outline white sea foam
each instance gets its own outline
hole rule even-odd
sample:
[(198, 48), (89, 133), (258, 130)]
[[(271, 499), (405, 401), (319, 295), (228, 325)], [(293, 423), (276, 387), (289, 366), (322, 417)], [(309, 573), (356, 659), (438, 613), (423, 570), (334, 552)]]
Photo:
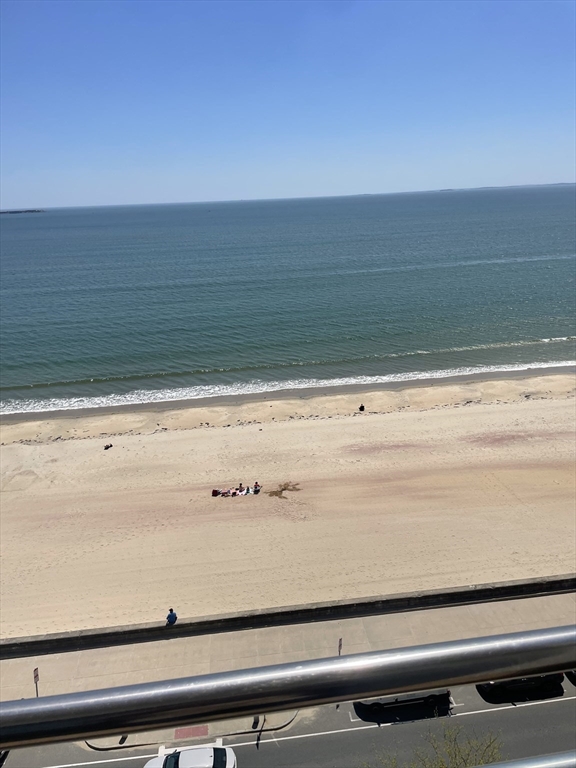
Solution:
[(420, 355), (447, 354), (446, 353), (506, 348), (532, 346), (544, 343), (557, 343), (569, 341), (576, 341), (576, 336), (568, 336), (564, 337), (545, 338), (536, 340), (526, 340), (515, 342), (498, 342), (494, 343), (469, 346), (453, 347), (443, 349), (421, 350), (397, 353), (379, 356), (375, 355), (374, 357), (390, 358), (397, 357), (404, 357)]
[(399, 264), (383, 267), (378, 267), (365, 269), (345, 270), (338, 270), (333, 274), (344, 275), (362, 274), (388, 272), (408, 272), (426, 270), (447, 269), (465, 267), (471, 267), (485, 265), (492, 265), (499, 266), (505, 264), (528, 262), (553, 261), (564, 260), (572, 260), (576, 258), (576, 254), (562, 254), (560, 255), (543, 255), (535, 257), (516, 257), (496, 259), (481, 259), (461, 260), (420, 264), (409, 264), (407, 265)]
[(352, 385), (369, 385), (409, 381), (439, 379), (487, 373), (500, 373), (538, 369), (570, 367), (576, 366), (576, 360), (541, 362), (523, 364), (461, 367), (436, 371), (423, 371), (374, 376), (363, 376), (328, 379), (298, 379), (266, 382), (258, 380), (230, 385), (197, 386), (155, 390), (137, 390), (127, 393), (93, 397), (58, 398), (52, 399), (11, 400), (0, 403), (0, 414), (30, 413), (132, 405), (151, 403), (162, 403), (176, 401), (306, 389), (338, 387)]

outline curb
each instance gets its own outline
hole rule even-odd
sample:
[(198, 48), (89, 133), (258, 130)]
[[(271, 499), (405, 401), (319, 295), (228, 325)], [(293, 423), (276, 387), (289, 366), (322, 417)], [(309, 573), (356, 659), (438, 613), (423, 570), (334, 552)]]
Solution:
[(0, 640), (0, 660), (53, 654), (203, 635), (306, 623), (313, 623), (471, 604), (576, 592), (576, 573), (559, 576), (476, 585), (422, 592), (403, 593), (389, 596), (376, 596), (358, 599), (273, 608), (180, 620), (177, 625), (170, 627), (153, 623), (97, 629), (81, 630), (60, 633)]

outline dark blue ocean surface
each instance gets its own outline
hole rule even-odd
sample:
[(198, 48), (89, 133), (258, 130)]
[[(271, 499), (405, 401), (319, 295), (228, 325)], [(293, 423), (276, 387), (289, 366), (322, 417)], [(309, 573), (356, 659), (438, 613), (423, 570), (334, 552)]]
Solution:
[(371, 382), (568, 363), (574, 359), (575, 231), (575, 186), (550, 186), (294, 200), (61, 209), (37, 214), (1, 215), (1, 271), (2, 411), (10, 412), (103, 405), (358, 382)]

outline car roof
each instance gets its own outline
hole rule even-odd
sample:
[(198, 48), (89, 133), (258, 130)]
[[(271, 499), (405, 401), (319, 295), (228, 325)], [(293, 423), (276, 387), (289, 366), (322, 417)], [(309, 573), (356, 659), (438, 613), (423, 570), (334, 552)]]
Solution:
[[(182, 750), (179, 757), (179, 768), (214, 768), (215, 758), (215, 750), (211, 747), (198, 747), (198, 748)], [(228, 747), (218, 747), (217, 749), (221, 752), (225, 751), (226, 755), (226, 764), (227, 768), (234, 768), (236, 762), (233, 750)], [(220, 758), (225, 757), (221, 753)], [(219, 759), (218, 765), (222, 764)]]
[[(175, 749), (167, 754), (163, 757), (158, 756), (147, 762), (144, 768), (163, 768), (167, 758), (171, 755), (178, 754), (178, 764), (179, 768), (214, 768), (214, 747), (194, 747), (180, 750)], [(233, 750), (228, 747), (220, 747), (226, 751), (226, 764), (227, 768), (235, 768), (236, 762)]]
[(195, 749), (184, 750), (180, 753), (179, 768), (213, 768), (214, 762), (214, 751), (212, 747), (203, 747)]

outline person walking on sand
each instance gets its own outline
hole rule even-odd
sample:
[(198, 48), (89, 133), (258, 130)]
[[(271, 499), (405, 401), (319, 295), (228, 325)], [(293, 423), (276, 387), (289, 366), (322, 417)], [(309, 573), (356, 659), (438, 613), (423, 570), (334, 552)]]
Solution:
[(168, 614), (166, 618), (166, 626), (174, 626), (178, 618), (176, 613), (173, 608), (170, 608)]

